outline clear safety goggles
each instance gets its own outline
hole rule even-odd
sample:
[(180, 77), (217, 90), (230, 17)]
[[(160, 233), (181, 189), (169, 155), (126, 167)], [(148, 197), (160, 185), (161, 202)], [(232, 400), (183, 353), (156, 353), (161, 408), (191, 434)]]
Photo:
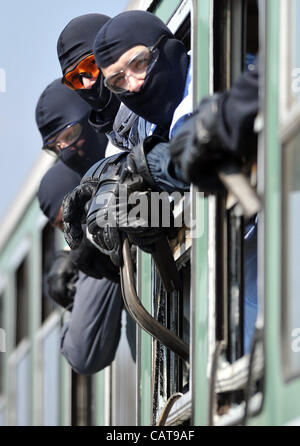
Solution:
[(73, 145), (77, 142), (81, 135), (83, 127), (79, 122), (73, 122), (66, 127), (57, 135), (53, 138), (47, 141), (47, 143), (41, 148), (51, 154), (55, 154), (60, 156), (61, 152), (69, 147)]
[(128, 77), (131, 76), (135, 77), (137, 79), (145, 79), (147, 75), (151, 72), (157, 61), (159, 56), (159, 50), (157, 47), (165, 36), (167, 35), (163, 34), (159, 39), (153, 46), (146, 48), (138, 52), (131, 58), (123, 69), (105, 78), (104, 83), (105, 86), (114, 93), (119, 94), (124, 92), (128, 90), (129, 83), (128, 82)]

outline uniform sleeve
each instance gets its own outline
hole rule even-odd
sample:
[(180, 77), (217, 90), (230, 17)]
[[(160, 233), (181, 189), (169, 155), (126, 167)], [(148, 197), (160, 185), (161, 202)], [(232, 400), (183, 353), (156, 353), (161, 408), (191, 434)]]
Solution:
[(220, 100), (217, 127), (220, 138), (226, 147), (235, 152), (243, 146), (251, 146), (256, 145), (257, 136), (254, 130), (254, 121), (259, 109), (259, 87), (258, 60), (256, 58), (249, 71), (243, 73), (233, 85), (231, 89), (222, 94)]
[(100, 280), (89, 277), (82, 274), (77, 283), (77, 290), (74, 301), (74, 306), (71, 315), (70, 321), (64, 325), (61, 335), (61, 352), (65, 357), (76, 372), (80, 374), (92, 374), (101, 370), (110, 364), (114, 359), (121, 333), (121, 312), (123, 307), (121, 294), (120, 285), (112, 282), (105, 278)]
[[(259, 103), (258, 88), (259, 77), (258, 74), (258, 59), (256, 58), (248, 71), (242, 74), (234, 84), (231, 89), (220, 95), (219, 112), (217, 119), (217, 129), (219, 137), (226, 147), (236, 152), (242, 150), (242, 154), (246, 156), (256, 144), (257, 136), (253, 130), (255, 117), (257, 116)], [(175, 190), (187, 191), (189, 186), (185, 181), (179, 168), (172, 163), (170, 156), (168, 143), (156, 145), (147, 156), (147, 163), (152, 176), (159, 189), (171, 192)], [(175, 112), (171, 130), (172, 137), (176, 136), (176, 132), (189, 115), (191, 105), (190, 100), (191, 95), (189, 87), (187, 95)], [(192, 84), (187, 82), (188, 85)]]
[(169, 147), (169, 143), (159, 143), (146, 155), (148, 167), (150, 171), (152, 177), (157, 187), (161, 191), (166, 191), (170, 193), (176, 190), (179, 191), (188, 191), (190, 186), (184, 180), (180, 169), (172, 163), (170, 155)]

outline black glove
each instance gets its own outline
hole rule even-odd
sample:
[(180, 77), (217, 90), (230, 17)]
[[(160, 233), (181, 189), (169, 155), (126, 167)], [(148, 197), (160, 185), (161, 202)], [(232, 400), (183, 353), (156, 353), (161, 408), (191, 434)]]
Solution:
[(116, 158), (119, 158), (122, 154), (118, 154), (111, 157), (105, 158), (94, 164), (86, 173), (82, 179), (80, 184), (70, 193), (63, 199), (63, 212), (62, 216), (64, 224), (64, 234), (67, 242), (71, 249), (75, 249), (79, 248), (81, 242), (84, 234), (82, 226), (85, 222), (90, 200), (91, 200), (97, 189), (98, 185), (98, 176), (106, 166)]
[[(157, 137), (146, 138), (143, 144), (137, 146), (129, 153), (127, 157), (115, 165), (111, 165), (99, 178), (99, 186), (90, 207), (87, 218), (88, 230), (92, 235), (95, 242), (103, 253), (109, 255), (114, 264), (120, 266), (122, 262), (121, 245), (125, 233), (131, 242), (147, 252), (153, 252), (155, 243), (160, 237), (162, 233), (169, 230), (161, 227), (161, 211), (156, 217), (156, 227), (151, 227), (151, 217), (153, 222), (153, 214), (151, 215), (151, 208), (150, 187), (156, 188), (148, 168), (145, 153), (162, 140)], [(139, 216), (145, 219), (135, 219), (135, 214), (131, 216), (133, 205), (138, 201), (143, 205), (144, 214)], [(164, 196), (163, 206), (169, 213), (172, 227), (173, 217), (168, 198)]]
[(72, 261), (77, 268), (88, 276), (98, 279), (105, 277), (110, 280), (119, 283), (119, 270), (110, 260), (107, 256), (100, 252), (101, 251), (97, 248), (84, 236), (80, 244), (79, 248), (70, 251), (70, 257)]
[(217, 124), (219, 101), (220, 95), (216, 94), (202, 100), (199, 107), (186, 121), (180, 128), (178, 132), (170, 142), (170, 152), (173, 163), (178, 165), (181, 169), (183, 176), (187, 182), (192, 182), (200, 186), (204, 190), (218, 190), (223, 188), (216, 174), (218, 169), (224, 162), (229, 163), (241, 163), (240, 159), (226, 148), (221, 141), (218, 135)]
[(78, 270), (76, 266), (72, 263), (69, 251), (59, 251), (56, 256), (50, 270), (47, 275), (45, 280), (46, 288), (46, 294), (53, 300), (58, 304), (65, 308), (73, 304), (74, 298), (76, 291), (76, 282), (78, 279)]
[(90, 201), (97, 189), (98, 183), (92, 180), (87, 180), (76, 187), (72, 192), (65, 196), (62, 204), (63, 206), (63, 213), (62, 217), (64, 225), (64, 235), (67, 242), (71, 249), (75, 249), (79, 247), (84, 235), (82, 227), (82, 223), (85, 223), (86, 213), (86, 204)]

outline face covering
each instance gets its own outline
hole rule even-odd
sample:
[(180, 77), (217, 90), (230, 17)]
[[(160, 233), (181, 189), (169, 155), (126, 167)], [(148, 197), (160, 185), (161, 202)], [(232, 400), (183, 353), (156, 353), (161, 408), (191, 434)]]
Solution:
[(62, 162), (58, 161), (55, 165), (50, 168), (43, 177), (41, 181), (37, 195), (41, 209), (45, 216), (53, 223), (57, 218), (64, 196), (69, 193), (80, 183), (81, 177), (66, 166)]
[(159, 45), (159, 57), (154, 67), (147, 77), (141, 89), (135, 93), (125, 92), (117, 96), (130, 109), (143, 118), (163, 128), (169, 127), (175, 110), (181, 101), (184, 92), (188, 62), (188, 57), (183, 43), (177, 40), (165, 24), (157, 17), (149, 12), (141, 11), (126, 11), (107, 22), (98, 33), (94, 43), (93, 50), (97, 64), (100, 68), (105, 68), (114, 63), (127, 51), (137, 45), (153, 46), (162, 35), (166, 35)]
[[(92, 53), (93, 43), (98, 32), (110, 18), (108, 16), (100, 14), (87, 14), (78, 17), (70, 21), (60, 34), (57, 44), (57, 51), (59, 60), (63, 74), (65, 73), (66, 69), (73, 65), (83, 56)], [(103, 83), (103, 76), (100, 72), (96, 82), (91, 89), (86, 89), (76, 90), (76, 93), (90, 105), (94, 111), (105, 112), (105, 121), (111, 121), (110, 127), (112, 127), (112, 123), (118, 111), (120, 103), (119, 99), (106, 88)]]
[(63, 130), (68, 125), (75, 122), (80, 122), (83, 128), (83, 130), (77, 143), (72, 146), (61, 151), (61, 160), (70, 168), (83, 176), (88, 169), (96, 162), (100, 159), (104, 157), (107, 143), (107, 139), (104, 134), (97, 134), (91, 127), (88, 122), (90, 107), (73, 91), (62, 84), (59, 78), (50, 84), (43, 92), (38, 101), (36, 108), (36, 122), (42, 137), (44, 145), (52, 137)]

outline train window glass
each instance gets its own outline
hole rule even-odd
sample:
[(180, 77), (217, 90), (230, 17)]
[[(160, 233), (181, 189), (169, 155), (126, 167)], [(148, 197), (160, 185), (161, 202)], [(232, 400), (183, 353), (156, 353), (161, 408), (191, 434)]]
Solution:
[(300, 374), (300, 303), (299, 296), (300, 282), (299, 265), (300, 237), (299, 227), (300, 215), (300, 132), (284, 147), (283, 155), (284, 182), (283, 195), (283, 253), (284, 257), (283, 262), (283, 268), (284, 272), (283, 277), (282, 307), (284, 338), (283, 350), (285, 369), (285, 373), (287, 377), (292, 377)]
[(49, 223), (47, 223), (42, 232), (42, 286), (41, 319), (42, 323), (47, 319), (50, 314), (54, 311), (57, 306), (54, 302), (46, 296), (45, 291), (45, 279), (47, 274), (51, 267), (53, 261), (57, 246), (57, 230)]
[(29, 323), (28, 319), (29, 313), (28, 314), (29, 302), (28, 277), (28, 264), (26, 257), (21, 263), (17, 269), (16, 274), (16, 346), (24, 339), (28, 337), (29, 333)]
[(293, 81), (292, 84), (292, 100), (295, 101), (295, 100), (300, 101), (300, 48), (299, 50), (300, 32), (299, 24), (300, 16), (300, 0), (292, 0), (291, 5), (291, 30), (292, 28), (291, 37), (291, 58), (292, 56), (291, 64)]

